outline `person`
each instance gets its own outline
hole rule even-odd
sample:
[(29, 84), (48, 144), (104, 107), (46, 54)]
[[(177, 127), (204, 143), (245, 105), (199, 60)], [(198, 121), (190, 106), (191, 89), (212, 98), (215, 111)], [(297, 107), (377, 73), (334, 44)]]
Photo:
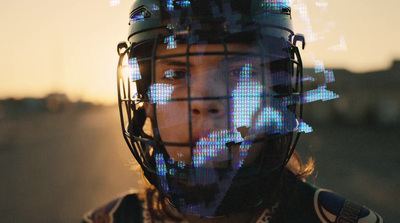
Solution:
[(300, 132), (306, 132), (308, 125), (302, 121), (302, 107), (313, 94), (303, 90), (302, 60), (296, 42), (305, 45), (304, 36), (293, 33), (290, 2), (285, 0), (134, 0), (130, 16), (129, 46), (124, 42), (118, 45), (119, 60), (118, 73), (118, 95), (123, 136), (149, 184), (148, 188), (143, 193), (128, 193), (85, 215), (83, 222), (305, 222), (384, 222), (380, 216), (366, 207), (350, 201), (328, 190), (317, 188), (306, 183), (304, 178), (313, 172), (313, 162), (303, 165), (298, 154), (294, 151)]

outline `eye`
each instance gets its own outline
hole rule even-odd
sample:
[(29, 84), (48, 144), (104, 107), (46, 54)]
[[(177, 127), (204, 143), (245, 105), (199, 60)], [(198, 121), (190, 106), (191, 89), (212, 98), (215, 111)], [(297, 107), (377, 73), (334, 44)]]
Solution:
[(233, 78), (238, 78), (240, 76), (241, 72), (242, 69), (240, 68), (234, 68), (236, 69), (231, 69), (229, 72), (229, 76)]
[(258, 75), (258, 74), (254, 69), (244, 70), (241, 66), (240, 68), (236, 68), (229, 70), (229, 77), (232, 78), (236, 78), (236, 79), (240, 77), (242, 75), (246, 75), (251, 76), (253, 77)]
[(186, 71), (182, 70), (177, 70), (169, 69), (171, 70), (166, 70), (164, 73), (164, 75), (163, 79), (166, 80), (175, 81), (173, 80), (178, 80), (186, 78)]

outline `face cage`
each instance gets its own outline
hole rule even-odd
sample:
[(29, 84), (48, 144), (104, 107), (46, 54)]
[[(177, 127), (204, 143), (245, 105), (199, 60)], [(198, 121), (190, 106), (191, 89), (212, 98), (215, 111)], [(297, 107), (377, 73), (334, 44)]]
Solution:
[[(138, 105), (144, 101), (143, 98), (139, 98), (138, 93), (131, 90), (131, 82), (128, 78), (124, 77), (122, 70), (126, 67), (123, 63), (124, 58), (133, 47), (128, 47), (126, 43), (120, 43), (118, 47), (119, 60), (117, 76), (118, 80), (118, 95), (121, 124), (124, 138), (136, 160), (144, 171), (146, 175), (157, 175), (157, 169), (153, 160), (148, 160), (150, 153), (161, 153), (165, 157), (169, 157), (165, 149), (164, 145), (182, 146), (190, 146), (193, 153), (193, 144), (181, 143), (166, 143), (159, 141), (159, 134), (157, 131), (157, 126), (153, 129), (154, 133), (154, 138), (130, 134), (126, 126), (131, 123), (134, 117), (138, 115)], [(289, 94), (286, 96), (294, 96), (295, 100), (293, 113), (298, 114), (297, 118), (302, 119), (302, 114), (303, 106), (300, 102), (303, 90), (303, 85), (302, 81), (303, 75), (302, 63), (299, 51), (297, 47), (285, 41), (288, 45), (287, 49), (290, 56), (289, 72), (296, 76), (296, 81), (294, 86), (289, 87)], [(160, 36), (158, 36), (154, 43), (153, 48), (152, 57), (142, 59), (138, 62), (146, 60), (151, 60), (152, 72), (152, 84), (154, 84), (155, 76), (155, 60), (165, 58), (181, 56), (186, 56), (187, 63), (190, 56), (201, 55), (223, 55), (227, 57), (232, 54), (237, 55), (249, 55), (249, 52), (237, 52), (233, 53), (227, 51), (226, 43), (222, 43), (224, 47), (224, 52), (189, 53), (190, 44), (187, 45), (187, 53), (183, 54), (168, 55), (157, 57), (155, 55)], [(283, 168), (288, 162), (295, 149), (300, 133), (297, 130), (296, 136), (290, 135), (290, 142), (286, 150), (285, 157), (282, 163), (271, 169), (261, 171), (264, 173)], [(228, 108), (230, 108), (229, 85), (227, 88), (227, 98), (220, 97), (216, 98), (190, 98), (190, 78), (189, 77), (188, 90), (188, 103), (190, 138), (192, 138), (191, 113), (191, 100), (214, 100), (223, 99), (227, 100)], [(263, 62), (265, 55), (262, 49), (260, 56)], [(265, 83), (264, 67), (262, 73), (263, 83)], [(300, 103), (298, 111), (297, 109), (296, 103)], [(231, 124), (228, 120), (228, 130)], [(189, 64), (187, 67), (190, 77)], [(154, 109), (154, 114), (156, 113), (156, 109)], [(171, 165), (172, 168), (177, 165)]]

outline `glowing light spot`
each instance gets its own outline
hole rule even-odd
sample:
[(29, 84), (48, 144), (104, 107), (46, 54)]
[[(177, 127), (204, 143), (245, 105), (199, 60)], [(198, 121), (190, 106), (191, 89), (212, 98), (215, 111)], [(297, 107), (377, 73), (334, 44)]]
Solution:
[(325, 70), (324, 66), (323, 61), (319, 60), (316, 60), (315, 63), (315, 73), (317, 73), (324, 72)]
[(300, 120), (298, 128), (299, 130), (299, 132), (309, 133), (313, 131), (312, 127), (308, 125), (301, 120)]
[(180, 5), (182, 7), (189, 7), (191, 4), (191, 2), (187, 0), (182, 0), (184, 1), (177, 1), (176, 3)]
[(171, 29), (170, 30), (174, 29), (174, 28), (173, 24), (167, 24), (167, 29)]
[(326, 70), (324, 71), (325, 81), (327, 83), (334, 82), (335, 80), (334, 74), (332, 70)]
[(177, 163), (178, 167), (179, 167), (183, 169), (185, 167), (185, 163), (181, 161), (180, 161)]
[(173, 77), (175, 74), (174, 70), (172, 69), (165, 71), (165, 77), (168, 78)]
[(175, 38), (172, 34), (172, 36), (166, 37), (164, 41), (164, 43), (168, 43), (167, 48), (168, 49), (173, 49), (177, 47), (177, 41), (176, 43)]
[(304, 93), (304, 95), (302, 99), (302, 103), (306, 103), (313, 102), (319, 100), (325, 101), (338, 98), (340, 96), (335, 93), (326, 89), (326, 86), (319, 86), (318, 89), (311, 90)]
[(132, 16), (132, 17), (130, 21), (131, 22), (140, 21), (144, 21), (144, 14), (139, 14)]
[(174, 176), (177, 172), (177, 170), (175, 169), (170, 169), (169, 172), (170, 175)]
[(254, 114), (257, 111), (261, 104), (262, 88), (261, 84), (255, 81), (251, 80), (252, 65), (247, 62), (242, 69), (240, 75), (237, 86), (236, 87), (232, 94), (233, 98), (233, 124), (235, 128), (243, 126), (251, 127), (251, 121)]
[(137, 58), (130, 58), (128, 62), (129, 66), (128, 69), (131, 80), (132, 81), (140, 80), (142, 78), (140, 73), (139, 66), (137, 60)]
[(303, 77), (302, 81), (304, 82), (308, 81), (312, 82), (316, 81), (314, 80), (316, 79), (310, 76), (307, 76)]
[(169, 188), (166, 177), (167, 171), (167, 170), (164, 159), (163, 155), (157, 153), (155, 155), (157, 170), (158, 179), (161, 187), (166, 191), (169, 191)]
[(110, 0), (110, 6), (112, 7), (120, 4), (120, 0)]
[(264, 8), (268, 11), (281, 11), (282, 9), (290, 7), (290, 5), (291, 5), (289, 0), (265, 0), (261, 2), (260, 6)]
[(228, 147), (225, 145), (230, 142), (239, 142), (243, 140), (239, 132), (235, 131), (222, 130), (220, 131), (214, 131), (210, 133), (207, 137), (203, 137), (199, 139), (196, 143), (196, 147), (193, 151), (193, 155), (192, 160), (194, 167), (200, 167), (208, 161), (212, 160), (213, 161), (225, 161), (229, 159)]
[(167, 0), (167, 11), (170, 12), (174, 10), (173, 0)]
[(155, 4), (154, 3), (151, 9), (151, 11), (158, 11), (159, 9), (159, 7)]
[(168, 100), (169, 101), (170, 101), (172, 92), (173, 92), (174, 87), (170, 84), (165, 84), (157, 83), (159, 84), (154, 84), (149, 87), (149, 90), (148, 95), (151, 103), (166, 104)]

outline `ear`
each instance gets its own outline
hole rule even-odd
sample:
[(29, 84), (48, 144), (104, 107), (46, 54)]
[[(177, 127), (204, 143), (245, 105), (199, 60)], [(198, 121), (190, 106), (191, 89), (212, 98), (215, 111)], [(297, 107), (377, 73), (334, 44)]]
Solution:
[(146, 116), (150, 118), (152, 122), (154, 119), (154, 105), (153, 105), (148, 102), (144, 102), (143, 105), (145, 110)]

